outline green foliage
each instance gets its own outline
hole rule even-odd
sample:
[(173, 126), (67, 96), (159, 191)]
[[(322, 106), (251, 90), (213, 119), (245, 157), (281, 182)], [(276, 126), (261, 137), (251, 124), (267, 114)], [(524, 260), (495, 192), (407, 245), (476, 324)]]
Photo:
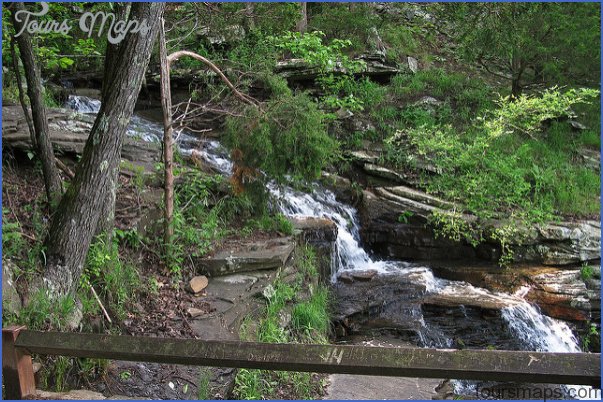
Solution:
[(465, 217), (461, 214), (455, 211), (434, 211), (429, 217), (429, 222), (431, 226), (435, 228), (435, 233), (436, 237), (442, 236), (449, 239), (456, 241), (464, 240), (475, 246), (482, 240), (482, 236), (480, 232), (475, 230)]
[(32, 330), (59, 331), (66, 330), (68, 321), (71, 317), (75, 310), (75, 301), (73, 297), (66, 296), (58, 299), (49, 297), (45, 290), (39, 289), (30, 295), (29, 303), (23, 306), (15, 316), (6, 317), (6, 322), (16, 324), (25, 325)]
[(542, 131), (542, 123), (555, 119), (576, 117), (571, 107), (577, 104), (590, 103), (591, 99), (598, 97), (599, 91), (594, 89), (584, 88), (572, 89), (562, 92), (556, 87), (545, 90), (540, 96), (522, 95), (512, 101), (510, 97), (504, 97), (497, 102), (498, 106), (484, 123), (484, 127), (491, 137), (496, 137), (514, 132), (522, 133), (532, 137), (537, 133)]
[(409, 220), (414, 214), (412, 211), (404, 211), (399, 215), (398, 220), (398, 222), (406, 224)]
[(210, 379), (211, 371), (206, 368), (202, 368), (199, 372), (199, 379), (197, 385), (197, 400), (207, 400), (211, 399), (211, 394)]
[[(591, 345), (598, 343), (600, 343), (600, 333), (596, 323), (591, 323), (588, 327), (587, 333), (582, 337), (582, 349), (585, 351), (590, 351)], [(599, 347), (600, 349), (600, 344)]]
[[(99, 296), (105, 299), (110, 307), (120, 319), (124, 318), (127, 312), (127, 306), (134, 298), (140, 284), (140, 277), (135, 267), (130, 263), (124, 261), (120, 258), (117, 243), (106, 244), (105, 240), (106, 236), (100, 234), (91, 245), (87, 257), (84, 271), (81, 278), (81, 295), (89, 291), (88, 285), (95, 287)], [(85, 310), (96, 311), (92, 300), (88, 299)]]
[(309, 301), (303, 302), (295, 305), (292, 311), (292, 323), (293, 329), (315, 340), (327, 333), (329, 329), (328, 292), (325, 288), (318, 288), (312, 295)]
[(275, 47), (296, 58), (301, 58), (309, 65), (317, 68), (319, 72), (317, 82), (325, 93), (322, 99), (323, 104), (328, 108), (334, 109), (345, 108), (352, 110), (363, 110), (363, 104), (361, 100), (354, 96), (355, 82), (354, 74), (363, 71), (365, 67), (365, 62), (358, 60), (354, 60), (343, 53), (343, 49), (351, 45), (350, 40), (333, 39), (330, 44), (324, 44), (322, 40), (324, 33), (319, 31), (303, 34), (296, 32), (289, 32), (282, 36), (269, 38)]
[(8, 220), (9, 210), (3, 207), (2, 212), (2, 251), (3, 257), (10, 258), (14, 256), (20, 256), (23, 251), (25, 244), (21, 231), (21, 227), (19, 222), (12, 222)]
[(281, 233), (287, 235), (293, 234), (293, 226), (292, 222), (283, 215), (279, 213), (273, 216), (266, 213), (257, 219), (252, 219), (248, 222), (248, 226), (256, 227), (264, 231)]
[[(585, 215), (596, 214), (599, 209), (597, 196), (600, 191), (600, 179), (596, 173), (576, 163), (574, 154), (581, 141), (572, 131), (569, 124), (559, 120), (572, 115), (571, 109), (598, 95), (596, 90), (572, 89), (563, 92), (553, 88), (543, 92), (541, 96), (521, 96), (511, 102), (509, 98), (503, 98), (497, 103), (498, 107), (479, 116), (459, 129), (451, 124), (425, 120), (423, 124), (394, 134), (386, 142), (389, 161), (414, 169), (414, 161), (421, 160), (432, 165), (439, 174), (425, 179), (427, 191), (443, 195), (482, 220), (493, 218), (509, 218), (527, 225), (552, 219), (560, 214)], [(457, 219), (454, 213), (434, 214), (432, 222), (440, 234), (455, 240), (463, 238), (472, 243), (481, 240), (481, 234), (475, 232), (463, 219)], [(503, 228), (490, 235), (503, 245), (503, 263), (508, 263), (513, 257), (508, 241), (517, 234)]]
[(587, 281), (594, 277), (594, 268), (591, 266), (586, 264), (581, 267), (580, 274), (583, 281)]
[(456, 3), (443, 5), (441, 17), (450, 24), (449, 29), (459, 46), (458, 50), (468, 61), (481, 63), (489, 72), (498, 77), (507, 76), (509, 81), (513, 81), (513, 95), (519, 95), (523, 86), (536, 83), (554, 84), (559, 82), (563, 85), (589, 82), (598, 82), (600, 58), (599, 18), (600, 4), (540, 3), (482, 3), (476, 4)]
[[(235, 161), (240, 168), (246, 167), (260, 170), (270, 177), (282, 182), (290, 175), (293, 181), (302, 181), (318, 178), (322, 169), (336, 158), (337, 152), (337, 143), (327, 135), (325, 124), (325, 116), (305, 93), (296, 95), (279, 97), (268, 102), (263, 113), (252, 107), (247, 109), (245, 118), (227, 117), (225, 142), (235, 151)], [(245, 179), (249, 181), (256, 181), (257, 174), (250, 173)], [(246, 173), (243, 169), (238, 173)]]
[(225, 203), (221, 201), (214, 205), (210, 205), (222, 179), (219, 175), (206, 175), (196, 170), (191, 170), (186, 173), (186, 179), (181, 181), (175, 188), (174, 197), (173, 229), (174, 233), (171, 243), (165, 251), (167, 255), (168, 268), (174, 275), (179, 276), (185, 263), (185, 256), (202, 256), (209, 251), (212, 241), (221, 237), (225, 234), (225, 230), (221, 227), (221, 212)]
[(381, 25), (378, 17), (374, 12), (372, 5), (367, 3), (357, 3), (353, 4), (345, 3), (309, 3), (309, 25), (311, 29), (324, 32), (327, 38), (348, 38), (350, 50), (359, 51), (365, 50), (371, 39), (372, 32), (374, 28)]
[[(307, 286), (308, 281), (316, 280), (318, 275), (315, 253), (312, 248), (307, 246), (296, 249), (295, 265), (299, 274), (293, 283), (286, 283), (279, 277), (262, 292), (267, 300), (265, 312), (260, 318), (247, 317), (240, 329), (242, 338), (261, 342), (278, 343), (297, 342), (320, 343), (326, 342), (329, 329), (329, 296), (327, 288), (320, 286), (316, 289)], [(292, 388), (293, 395), (298, 398), (310, 398), (320, 385), (312, 377), (311, 373), (275, 372), (271, 371), (242, 369), (236, 374), (234, 394), (240, 399), (270, 399), (279, 395), (277, 391), (284, 388)], [(291, 320), (290, 325), (284, 326), (283, 319), (290, 310)], [(309, 296), (302, 300), (302, 291), (309, 287)], [(250, 327), (256, 323), (254, 332), (250, 332)]]

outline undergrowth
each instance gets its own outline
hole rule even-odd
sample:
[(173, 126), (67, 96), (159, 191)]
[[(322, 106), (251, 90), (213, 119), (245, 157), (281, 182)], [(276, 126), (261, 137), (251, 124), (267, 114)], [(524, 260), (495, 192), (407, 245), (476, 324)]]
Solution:
[[(315, 255), (310, 247), (298, 247), (295, 262), (298, 274), (292, 283), (287, 283), (280, 277), (263, 292), (266, 302), (265, 310), (259, 318), (247, 317), (241, 328), (241, 339), (270, 343), (327, 343), (329, 331), (329, 294), (327, 288), (321, 285), (311, 285), (317, 283), (318, 275)], [(314, 374), (302, 372), (289, 372), (242, 369), (236, 374), (234, 394), (238, 399), (282, 399), (285, 394), (287, 398), (302, 399), (312, 399), (319, 393), (323, 385), (320, 379)]]

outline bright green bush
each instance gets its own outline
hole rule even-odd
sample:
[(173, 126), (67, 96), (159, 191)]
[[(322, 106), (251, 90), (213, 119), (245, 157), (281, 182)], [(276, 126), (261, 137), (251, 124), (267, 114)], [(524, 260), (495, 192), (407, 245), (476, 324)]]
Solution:
[[(425, 179), (427, 191), (447, 197), (481, 219), (502, 218), (522, 221), (527, 225), (552, 219), (561, 215), (592, 216), (599, 212), (600, 177), (596, 172), (576, 163), (576, 147), (580, 145), (580, 137), (573, 132), (569, 124), (559, 120), (572, 114), (571, 107), (597, 95), (597, 91), (581, 89), (562, 92), (554, 88), (545, 92), (540, 96), (522, 96), (514, 102), (504, 98), (498, 102), (499, 107), (473, 120), (473, 126), (460, 130), (450, 124), (432, 123), (397, 132), (385, 142), (392, 151), (391, 159), (412, 168), (412, 160), (417, 157), (433, 165), (440, 174)], [(482, 236), (460, 220), (444, 216), (434, 218), (434, 224), (443, 235), (455, 239), (478, 239)], [(501, 231), (494, 234), (507, 244), (512, 234)]]
[[(247, 108), (245, 118), (228, 118), (226, 122), (225, 141), (233, 151), (236, 163), (242, 167), (260, 170), (268, 176), (282, 182), (288, 179), (295, 181), (309, 180), (318, 178), (322, 169), (334, 160), (338, 153), (338, 144), (327, 134), (324, 113), (320, 111), (315, 103), (305, 93), (280, 97), (267, 102), (264, 113), (253, 107)], [(261, 177), (256, 175), (257, 180)]]

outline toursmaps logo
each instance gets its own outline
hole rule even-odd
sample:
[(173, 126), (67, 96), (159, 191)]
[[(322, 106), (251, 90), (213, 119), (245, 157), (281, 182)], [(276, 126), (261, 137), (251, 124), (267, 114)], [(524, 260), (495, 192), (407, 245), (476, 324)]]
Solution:
[[(139, 33), (145, 35), (149, 32), (150, 28), (146, 20), (139, 21), (135, 20), (123, 21), (125, 20), (117, 20), (115, 14), (101, 11), (96, 12), (84, 12), (79, 19), (79, 27), (83, 32), (88, 34), (89, 39), (96, 30), (99, 38), (105, 31), (108, 41), (112, 44), (117, 44), (121, 42), (128, 33)], [(22, 29), (16, 33), (15, 37), (20, 36), (25, 30), (30, 34), (37, 34), (58, 33), (66, 35), (73, 29), (68, 20), (64, 20), (60, 22), (52, 19), (41, 21), (33, 17), (42, 17), (47, 15), (50, 7), (46, 2), (41, 2), (42, 10), (37, 12), (22, 10), (15, 13), (15, 19), (19, 22), (23, 23)]]

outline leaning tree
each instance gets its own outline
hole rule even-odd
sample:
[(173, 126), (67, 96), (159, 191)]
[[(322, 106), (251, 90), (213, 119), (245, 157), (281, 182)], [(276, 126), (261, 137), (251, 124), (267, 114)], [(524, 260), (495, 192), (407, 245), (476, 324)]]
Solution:
[(105, 78), (108, 82), (103, 91), (102, 104), (87, 141), (73, 181), (60, 202), (52, 219), (46, 243), (47, 249), (46, 253), (47, 261), (43, 276), (44, 285), (53, 297), (66, 295), (74, 291), (78, 284), (90, 244), (95, 234), (99, 222), (108, 209), (102, 207), (114, 197), (123, 141), (138, 96), (159, 28), (159, 22), (163, 14), (165, 3), (134, 3), (131, 7), (130, 18), (141, 22), (145, 20), (149, 28), (147, 32), (129, 33), (120, 44), (112, 66), (111, 74), (105, 74)]
[[(20, 97), (25, 117), (28, 123), (29, 129), (34, 131), (32, 138), (32, 145), (36, 150), (41, 162), (47, 197), (52, 207), (57, 204), (62, 192), (62, 182), (57, 169), (49, 132), (48, 120), (44, 103), (40, 72), (36, 63), (31, 38), (28, 32), (24, 28), (24, 17), (17, 15), (25, 11), (24, 2), (15, 2), (10, 5), (12, 22), (16, 31), (21, 34), (12, 36), (18, 45), (20, 58), (23, 64), (27, 86), (27, 92), (31, 108), (31, 117), (20, 92)], [(15, 73), (18, 77), (19, 91), (21, 89), (18, 65), (15, 61)], [(13, 58), (15, 52), (13, 46)]]

